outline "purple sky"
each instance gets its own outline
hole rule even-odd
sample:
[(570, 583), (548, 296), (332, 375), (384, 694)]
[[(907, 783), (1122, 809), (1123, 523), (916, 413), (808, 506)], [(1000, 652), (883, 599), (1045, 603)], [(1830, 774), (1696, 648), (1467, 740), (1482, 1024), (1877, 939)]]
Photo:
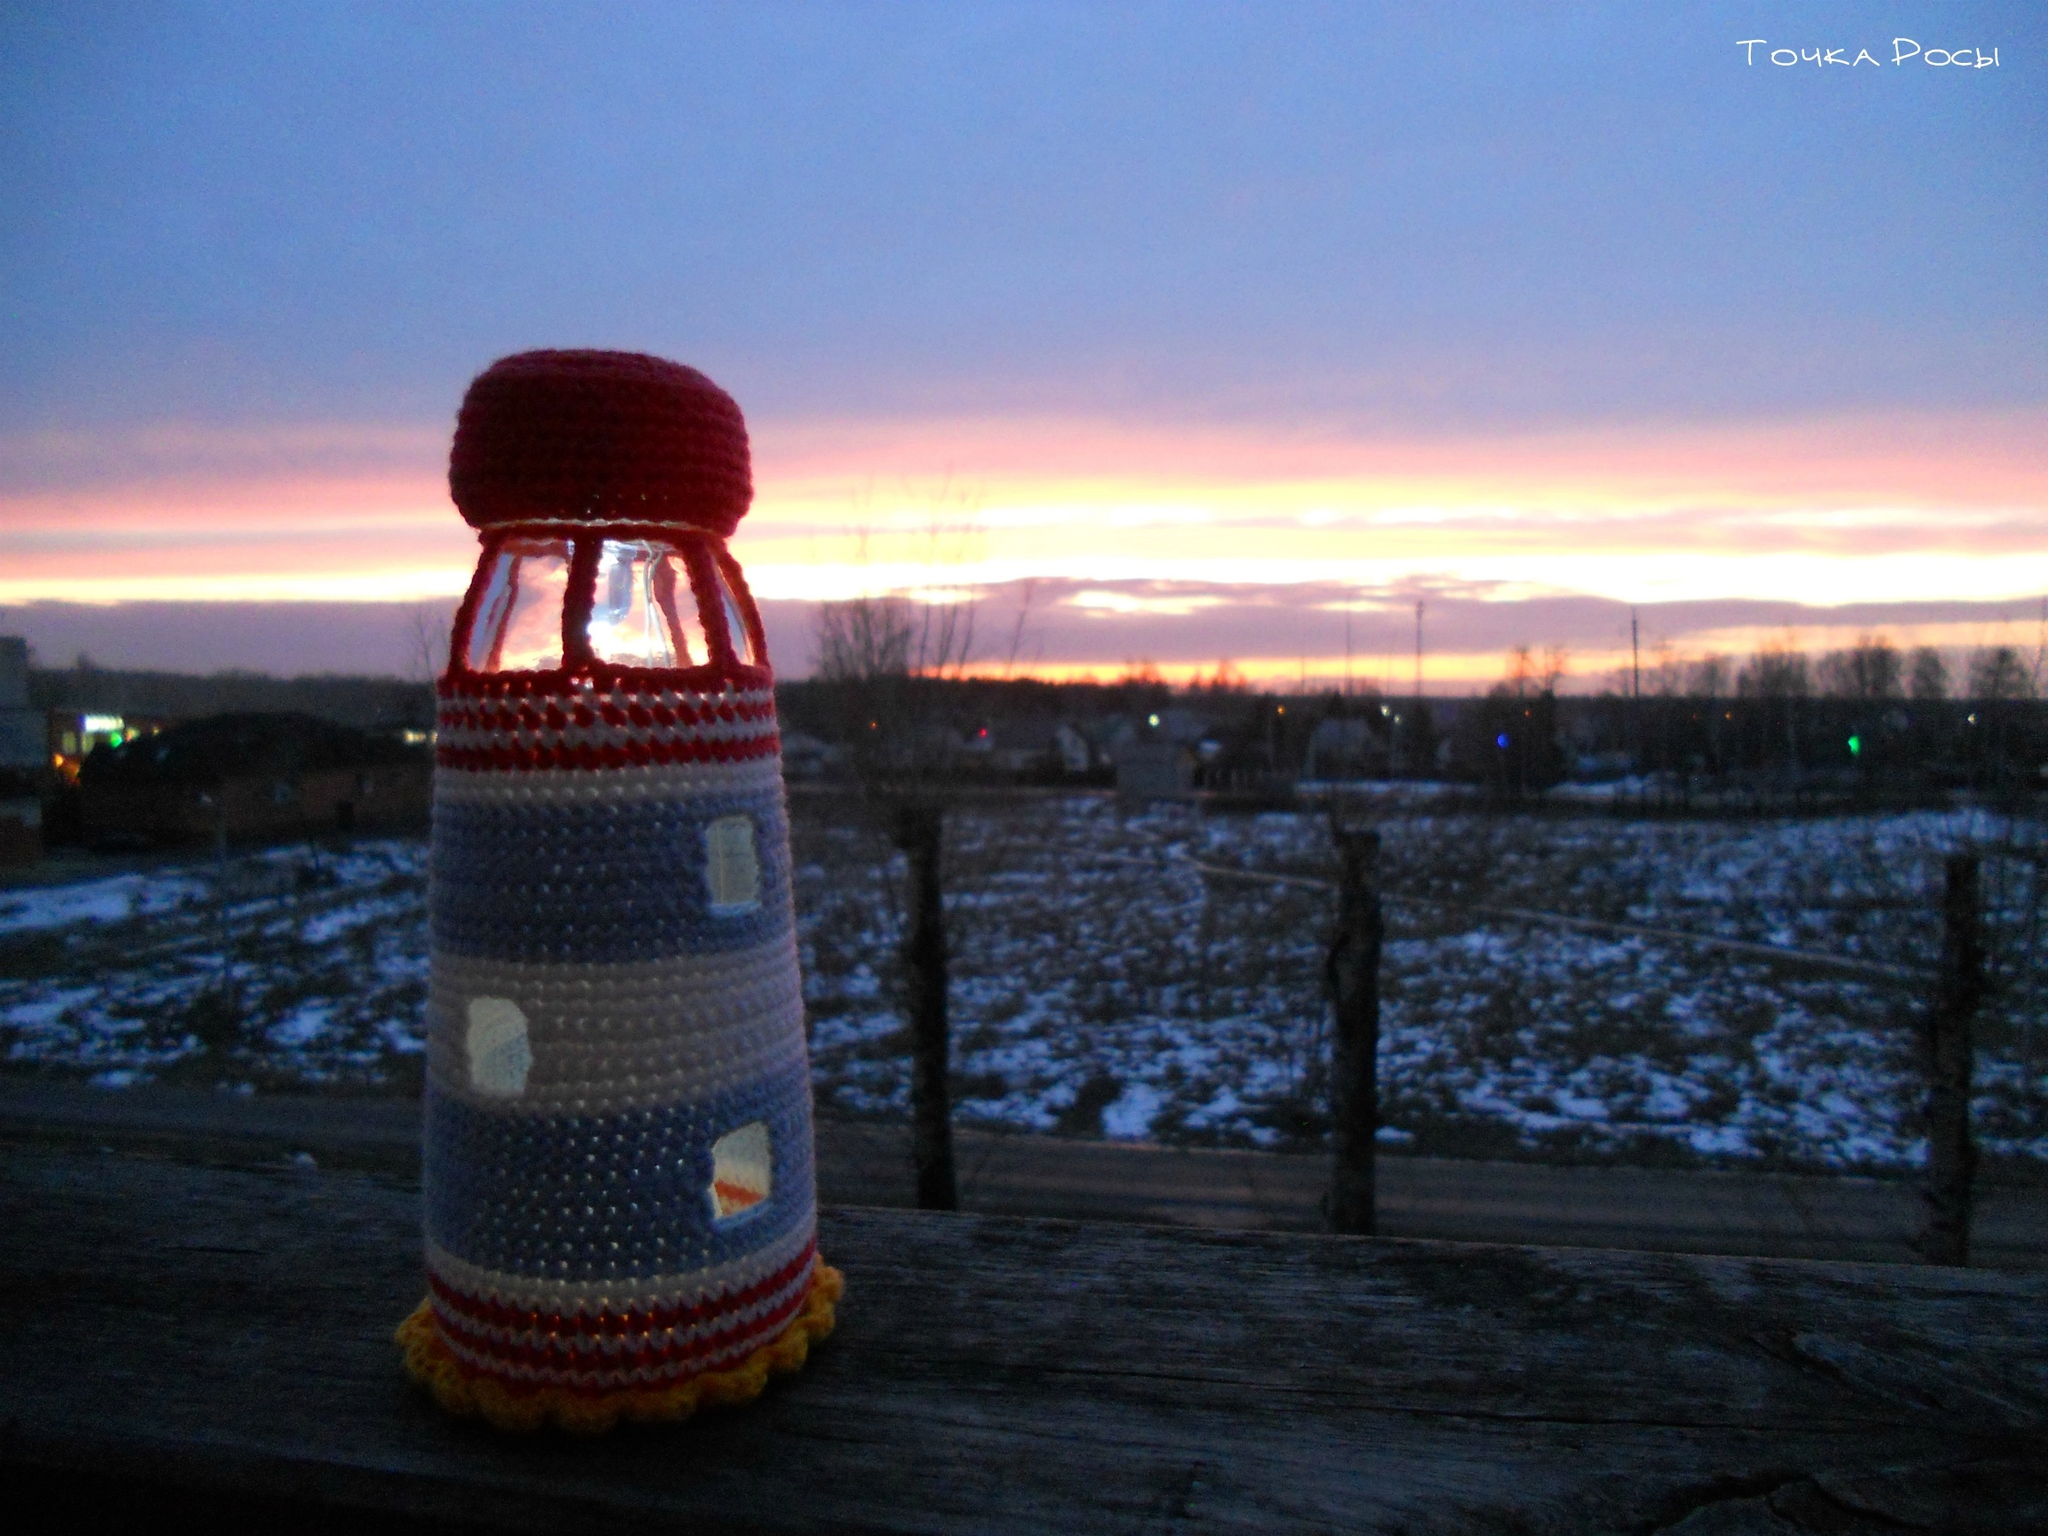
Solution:
[[(1786, 630), (1822, 646), (1870, 625), (1952, 647), (2031, 629), (2048, 576), (2043, 10), (2027, 4), (852, 5), (92, 5), (0, 8), (0, 618), (43, 651), (172, 665), (403, 669), (386, 637), (460, 587), (470, 547), (439, 486), (447, 433), (466, 380), (497, 355), (535, 345), (613, 345), (691, 361), (735, 393), (756, 430), (760, 501), (735, 550), (777, 605), (883, 587), (983, 589), (991, 628), (1026, 578), (1046, 664), (1254, 662), (1275, 677), (1342, 654), (1342, 616), (1432, 601), (1447, 687), (1483, 679), (1508, 643), (1569, 645), (1590, 675), (1611, 664), (1616, 613), (1643, 603), (1673, 644), (1699, 652)], [(941, 513), (971, 546), (934, 563), (911, 546)], [(805, 623), (778, 607), (777, 659), (802, 670)]]

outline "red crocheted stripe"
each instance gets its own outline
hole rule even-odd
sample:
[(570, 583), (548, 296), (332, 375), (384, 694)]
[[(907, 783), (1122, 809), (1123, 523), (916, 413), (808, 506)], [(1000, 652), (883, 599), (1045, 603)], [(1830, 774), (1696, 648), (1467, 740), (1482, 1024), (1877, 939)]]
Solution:
[(814, 1240), (786, 1265), (749, 1286), (710, 1300), (644, 1309), (602, 1310), (594, 1314), (519, 1308), (496, 1298), (475, 1296), (430, 1273), (429, 1286), (443, 1315), (452, 1314), (476, 1326), (559, 1335), (579, 1339), (619, 1338), (699, 1325), (744, 1309), (770, 1298), (808, 1273), (817, 1251)]
[(449, 1343), (460, 1350), (465, 1367), (494, 1377), (511, 1387), (553, 1386), (593, 1395), (676, 1380), (717, 1368), (780, 1333), (803, 1306), (807, 1291), (801, 1287), (747, 1328), (692, 1340), (685, 1344), (579, 1356), (531, 1345), (510, 1345), (480, 1335), (436, 1309), (436, 1321)]
[(631, 767), (668, 766), (697, 763), (735, 763), (769, 757), (779, 752), (779, 732), (733, 740), (638, 740), (601, 744), (459, 746), (450, 744), (436, 747), (436, 765), (453, 770), (510, 772), (562, 770), (604, 771)]
[(585, 695), (567, 708), (552, 700), (537, 704), (521, 701), (484, 701), (467, 706), (452, 702), (439, 709), (439, 725), (443, 731), (562, 732), (572, 727), (588, 731), (602, 724), (616, 729), (671, 730), (774, 721), (776, 713), (772, 699), (717, 697), (696, 707), (680, 700), (672, 703), (642, 695), (625, 695), (632, 702), (618, 703), (618, 696)]
[(716, 1367), (721, 1362), (749, 1353), (755, 1346), (779, 1333), (803, 1306), (808, 1288), (801, 1276), (782, 1298), (751, 1321), (731, 1329), (695, 1334), (676, 1342), (630, 1347), (621, 1342), (612, 1349), (578, 1348), (567, 1338), (543, 1343), (501, 1340), (436, 1304), (436, 1320), (446, 1338), (470, 1358), (465, 1362), (514, 1384), (538, 1376), (547, 1382), (590, 1391), (616, 1390), (630, 1382), (629, 1373), (643, 1378), (650, 1372), (673, 1379)]
[(585, 669), (487, 672), (448, 672), (435, 683), (440, 701), (534, 698), (546, 699), (589, 698), (603, 693), (652, 694), (663, 692), (687, 692), (710, 698), (730, 697), (735, 692), (765, 692), (772, 687), (772, 672), (764, 666), (706, 664), (684, 669), (628, 668), (597, 663)]

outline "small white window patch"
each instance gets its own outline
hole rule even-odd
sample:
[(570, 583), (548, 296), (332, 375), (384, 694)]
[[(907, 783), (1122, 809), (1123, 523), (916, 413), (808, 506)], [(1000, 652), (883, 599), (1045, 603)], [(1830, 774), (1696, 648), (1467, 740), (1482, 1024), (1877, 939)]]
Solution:
[(772, 1191), (772, 1160), (767, 1124), (757, 1121), (741, 1127), (720, 1138), (713, 1146), (713, 1179), (710, 1194), (714, 1216), (721, 1221), (736, 1217), (765, 1202)]
[(711, 822), (705, 829), (706, 871), (710, 911), (717, 916), (735, 915), (760, 908), (760, 872), (753, 821), (746, 815), (732, 815)]
[(506, 998), (478, 997), (470, 999), (465, 1043), (472, 1085), (483, 1094), (516, 1098), (523, 1093), (533, 1062), (527, 1019), (516, 1003)]

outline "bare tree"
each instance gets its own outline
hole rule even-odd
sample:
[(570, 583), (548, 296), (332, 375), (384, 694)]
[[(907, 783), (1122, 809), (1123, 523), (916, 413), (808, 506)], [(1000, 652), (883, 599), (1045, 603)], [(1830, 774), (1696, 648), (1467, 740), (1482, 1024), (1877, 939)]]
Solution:
[(1568, 670), (1569, 648), (1560, 644), (1545, 646), (1539, 674), (1540, 692), (1547, 694), (1555, 693)]
[(1535, 690), (1538, 668), (1529, 645), (1520, 643), (1509, 650), (1508, 657), (1506, 683), (1510, 695), (1518, 700)]
[(1979, 647), (1970, 657), (1968, 695), (1972, 699), (1987, 702), (2001, 702), (2032, 697), (2034, 690), (2032, 673), (2016, 648), (2009, 646)]
[(1004, 664), (1003, 676), (1006, 681), (1013, 676), (1026, 631), (1026, 625), (1034, 604), (1037, 588), (1037, 578), (1031, 578), (1024, 582)]
[(924, 603), (899, 595), (859, 598), (821, 605), (815, 626), (816, 676), (838, 686), (859, 781), (864, 792), (893, 799), (926, 797), (955, 766), (961, 744), (947, 707), (948, 684), (962, 678), (972, 655), (975, 613), (971, 602)]
[(916, 603), (897, 595), (823, 605), (815, 633), (818, 676), (838, 685), (852, 712), (853, 757), (861, 788), (906, 859), (908, 884), (903, 938), (899, 947), (901, 1006), (911, 1035), (913, 1155), (920, 1208), (953, 1210), (958, 1202), (950, 1122), (949, 954), (943, 896), (943, 829), (948, 785), (962, 742), (945, 710), (946, 683), (959, 680), (970, 658), (974, 629), (971, 603)]
[(1772, 699), (1805, 698), (1812, 689), (1807, 657), (1787, 640), (1763, 646), (1738, 675), (1736, 684), (1738, 696)]
[(1711, 701), (1727, 696), (1729, 689), (1729, 669), (1727, 659), (1717, 654), (1709, 654), (1690, 665), (1687, 671), (1687, 691), (1692, 697)]
[(1683, 692), (1686, 668), (1669, 639), (1659, 639), (1652, 645), (1653, 661), (1650, 669), (1650, 690), (1658, 698), (1676, 698)]
[(1865, 700), (1887, 700), (1900, 696), (1903, 671), (1899, 655), (1886, 638), (1862, 635), (1854, 647), (1828, 653), (1822, 659), (1819, 670), (1822, 693), (1832, 697)]
[(416, 604), (409, 609), (406, 636), (408, 670), (413, 680), (434, 684), (447, 669), (452, 616), (445, 608), (430, 604)]
[(1921, 646), (1913, 651), (1910, 664), (1909, 694), (1914, 701), (1937, 702), (1947, 698), (1949, 690), (1948, 668), (1939, 649), (1929, 646)]
[(2002, 645), (1982, 647), (1971, 653), (1967, 695), (1979, 708), (1969, 716), (1971, 723), (1979, 727), (1973, 753), (1979, 765), (1980, 783), (2002, 796), (2018, 793), (2023, 799), (2029, 790), (2030, 765), (2021, 760), (2024, 736), (2016, 703), (2034, 696), (2032, 671), (2016, 648)]
[(832, 682), (855, 683), (884, 678), (907, 677), (913, 672), (912, 655), (919, 637), (919, 626), (911, 615), (908, 600), (898, 596), (864, 597), (821, 605), (815, 626), (816, 677)]

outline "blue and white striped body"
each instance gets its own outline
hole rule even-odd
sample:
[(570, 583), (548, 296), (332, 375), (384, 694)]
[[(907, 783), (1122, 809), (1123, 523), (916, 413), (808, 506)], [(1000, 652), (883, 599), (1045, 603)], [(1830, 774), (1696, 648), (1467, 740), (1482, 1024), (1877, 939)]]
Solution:
[(816, 1260), (811, 1105), (791, 893), (786, 811), (771, 694), (765, 689), (708, 693), (600, 678), (593, 684), (453, 673), (445, 683), (435, 788), (430, 900), (432, 941), (424, 1176), (425, 1220), (435, 1322), (456, 1360), (507, 1385), (597, 1394), (656, 1388), (739, 1361), (785, 1327), (803, 1301)]

